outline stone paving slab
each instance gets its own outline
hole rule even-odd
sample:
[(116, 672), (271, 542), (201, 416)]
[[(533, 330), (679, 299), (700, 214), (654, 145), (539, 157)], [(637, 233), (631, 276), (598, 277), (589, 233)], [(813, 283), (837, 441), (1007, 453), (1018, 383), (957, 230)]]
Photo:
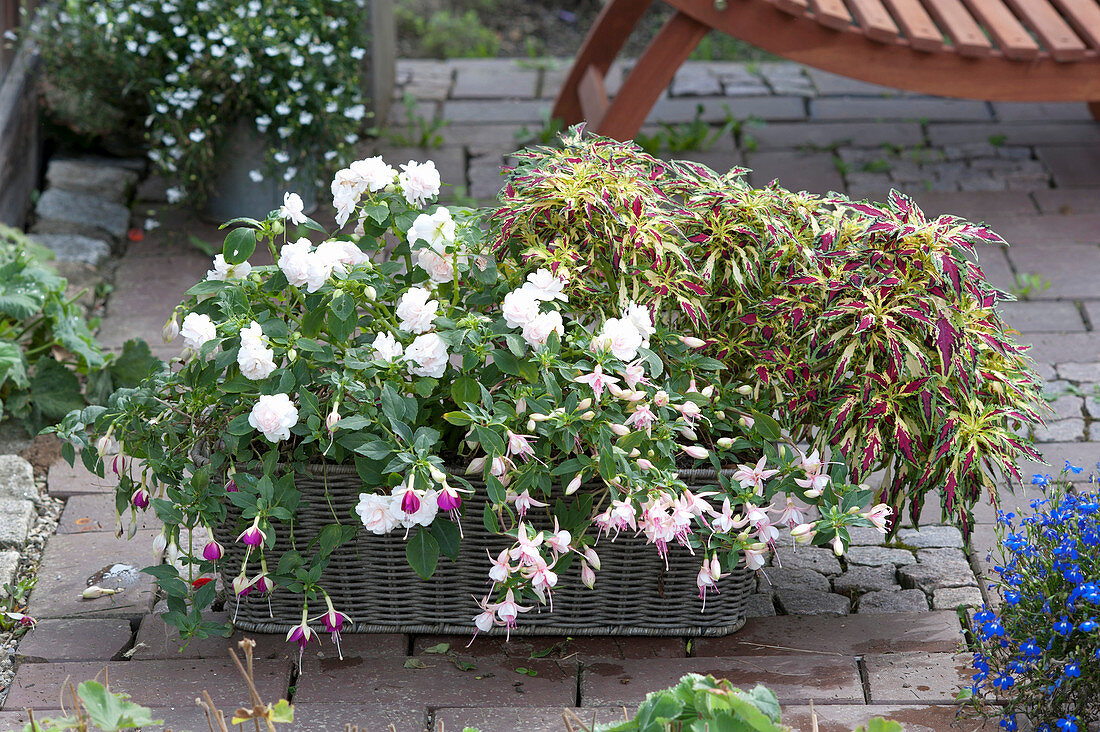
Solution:
[(33, 630), (20, 641), (17, 651), (18, 658), (25, 663), (57, 662), (62, 661), (94, 661), (117, 660), (121, 653), (129, 647), (133, 636), (129, 620), (124, 619), (90, 618), (69, 618), (65, 619), (45, 619), (38, 622)]
[(932, 98), (883, 99), (848, 97), (831, 97), (810, 100), (810, 112), (813, 119), (828, 120), (931, 120), (936, 122), (955, 121), (984, 121), (991, 119), (991, 112), (987, 103), (979, 101)]
[[(57, 533), (66, 534), (96, 532), (115, 532), (119, 522), (116, 514), (114, 494), (77, 494), (68, 499), (62, 512)], [(138, 530), (152, 530), (161, 528), (161, 523), (151, 509), (137, 512)], [(133, 519), (128, 509), (122, 517), (123, 525), (128, 526)]]
[(1095, 189), (1049, 189), (1036, 191), (1031, 194), (1042, 213), (1047, 214), (1059, 214), (1063, 215), (1100, 212), (1100, 196)]
[[(148, 613), (152, 605), (154, 592), (153, 577), (137, 573), (143, 568), (159, 561), (153, 550), (153, 539), (157, 532), (141, 530), (132, 540), (118, 539), (111, 533), (59, 534), (51, 538), (46, 547), (38, 573), (38, 582), (29, 599), (29, 614), (40, 619), (70, 617), (113, 618), (139, 618)], [(119, 585), (118, 577), (135, 583), (126, 587), (122, 593), (89, 600), (82, 599), (81, 594), (91, 584), (90, 580), (105, 588)], [(107, 576), (96, 579), (106, 571)]]
[(673, 685), (685, 674), (691, 672), (723, 678), (742, 688), (751, 688), (757, 684), (766, 684), (784, 703), (862, 703), (864, 696), (856, 664), (853, 658), (820, 654), (789, 654), (785, 655), (749, 655), (680, 659), (605, 661), (586, 664), (582, 672), (580, 697), (582, 706), (636, 705), (651, 691)]
[(16, 455), (0, 455), (0, 498), (34, 500), (39, 498), (39, 492), (34, 480), (33, 467), (24, 459)]
[[(310, 657), (305, 658), (295, 694), (295, 703), (349, 703), (379, 705), (395, 709), (410, 709), (429, 705), (442, 706), (504, 704), (518, 706), (571, 705), (575, 704), (577, 667), (575, 662), (498, 658), (475, 659), (475, 669), (463, 672), (447, 656), (437, 658), (392, 656), (380, 658), (368, 658), (345, 651), (343, 662), (335, 658), (318, 659)], [(518, 668), (533, 670), (536, 675), (518, 672)]]
[(440, 635), (418, 635), (413, 639), (412, 654), (421, 656), (425, 649), (444, 643), (449, 645), (449, 649), (463, 656), (471, 656), (475, 658), (494, 657), (559, 659), (617, 658), (622, 659), (657, 658), (674, 658), (687, 656), (685, 642), (682, 638), (615, 636), (583, 636), (571, 637), (537, 636), (514, 637), (510, 640), (496, 636), (478, 636), (471, 642), (468, 636)]
[(48, 186), (70, 191), (82, 192), (124, 204), (139, 177), (137, 172), (121, 167), (105, 165), (96, 160), (66, 159), (53, 159), (47, 167), (46, 179)]
[(1065, 145), (1100, 144), (1100, 130), (1095, 122), (1030, 123), (999, 124), (995, 123), (969, 124), (954, 122), (933, 122), (926, 127), (929, 141), (934, 145), (947, 145), (972, 142), (976, 140), (986, 141), (993, 137), (1008, 145)]
[(106, 478), (100, 478), (86, 469), (81, 460), (77, 459), (72, 467), (64, 460), (59, 460), (50, 466), (47, 478), (47, 490), (52, 497), (65, 499), (75, 495), (87, 494), (108, 493), (113, 496), (117, 482)]
[[(238, 641), (246, 637), (254, 640), (257, 644), (253, 652), (255, 658), (273, 660), (296, 657), (296, 648), (287, 643), (284, 634), (263, 634), (236, 632), (229, 638), (212, 637), (204, 639), (193, 639), (185, 645), (180, 639), (176, 629), (165, 624), (158, 614), (146, 614), (141, 620), (134, 641), (133, 660), (210, 658), (220, 660), (226, 659), (230, 650), (240, 652), (237, 647)], [(208, 619), (218, 622), (227, 622), (232, 613), (209, 613)], [(380, 649), (403, 654), (404, 646), (390, 645), (379, 643)], [(316, 644), (311, 647), (313, 653), (320, 653), (322, 648), (327, 651), (329, 647), (327, 643), (323, 646)]]
[[(956, 729), (960, 732), (994, 731), (998, 729), (997, 721), (985, 723), (981, 720), (968, 719), (957, 721), (958, 707), (951, 705), (872, 704), (868, 705), (820, 705), (813, 708), (806, 706), (794, 706), (783, 708), (781, 721), (792, 728), (792, 732), (849, 732), (876, 717), (881, 717), (901, 723), (906, 732), (943, 732)], [(812, 716), (816, 716), (817, 724), (815, 728)]]
[(38, 517), (33, 504), (30, 500), (0, 499), (0, 547), (15, 549), (21, 549), (26, 543), (27, 537)]
[[(5, 709), (57, 709), (62, 684), (71, 681), (108, 677), (112, 691), (130, 693), (134, 702), (148, 706), (191, 706), (205, 689), (220, 708), (232, 710), (248, 699), (248, 687), (231, 660), (163, 660), (155, 661), (38, 663), (21, 665), (17, 671), (4, 705)], [(291, 668), (290, 661), (257, 660), (254, 664), (254, 680), (261, 697), (267, 701), (286, 697)]]
[[(494, 707), (476, 708), (440, 708), (432, 711), (432, 720), (436, 724), (442, 723), (444, 731), (457, 730), (472, 727), (481, 732), (561, 732), (566, 729), (563, 720), (564, 707), (531, 708), (519, 707)], [(569, 708), (575, 715), (587, 724), (591, 724), (594, 718), (598, 724), (623, 720), (622, 708), (605, 708), (583, 709)]]
[(13, 551), (0, 551), (0, 588), (5, 584), (12, 584), (16, 578), (21, 560), (21, 556), (19, 552)]
[(1095, 173), (1100, 164), (1100, 152), (1092, 145), (1082, 145), (1080, 146), (1040, 146), (1036, 148), (1038, 158), (1052, 171), (1055, 183), (1060, 187), (1067, 188), (1100, 186), (1100, 179)]
[(128, 230), (130, 217), (129, 209), (117, 203), (84, 193), (68, 191), (57, 188), (49, 188), (39, 197), (35, 210), (37, 221), (31, 232), (38, 234), (100, 234), (117, 242), (122, 240)]
[(796, 616), (781, 616), (749, 619), (740, 632), (720, 638), (700, 638), (693, 641), (693, 654), (699, 657), (710, 656), (760, 655), (794, 653), (833, 653), (845, 656), (857, 656), (874, 653), (883, 654), (922, 650), (933, 652), (952, 652), (957, 648), (962, 636), (958, 617), (952, 612), (926, 612), (922, 613), (899, 613), (869, 617), (855, 615), (839, 618)]
[(962, 654), (914, 652), (889, 655), (867, 655), (864, 660), (867, 671), (871, 703), (903, 704), (920, 702), (953, 703), (959, 689), (970, 681), (970, 656)]
[[(1100, 272), (1100, 247), (1077, 244), (1066, 244), (1048, 243), (1042, 247), (1015, 247), (1008, 253), (1018, 272), (1041, 276), (1050, 283), (1050, 288), (1033, 294), (1035, 300), (1091, 297), (1096, 294), (1095, 273)], [(1100, 242), (1100, 231), (1092, 235)], [(1074, 330), (1055, 328), (1050, 330)]]
[(794, 122), (773, 122), (747, 132), (755, 141), (758, 149), (764, 150), (776, 148), (785, 149), (804, 147), (808, 149), (827, 148), (842, 144), (863, 148), (879, 148), (884, 145), (915, 146), (923, 142), (923, 133), (918, 122), (821, 122), (810, 124)]
[(1024, 301), (999, 303), (998, 307), (1006, 321), (1013, 328), (1024, 333), (1037, 332), (1084, 332), (1086, 327), (1079, 309), (1074, 302), (1059, 301)]

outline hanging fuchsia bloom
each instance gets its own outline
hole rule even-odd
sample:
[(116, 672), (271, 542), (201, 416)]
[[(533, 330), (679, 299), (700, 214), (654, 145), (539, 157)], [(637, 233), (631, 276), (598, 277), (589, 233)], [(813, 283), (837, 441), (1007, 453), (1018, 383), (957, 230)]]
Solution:
[(216, 561), (222, 558), (224, 551), (223, 547), (215, 540), (210, 540), (204, 547), (202, 554), (203, 558), (209, 561)]
[(259, 529), (258, 523), (259, 519), (257, 518), (252, 525), (238, 536), (237, 540), (250, 547), (254, 547), (262, 545), (266, 540), (266, 535), (263, 531)]
[(510, 549), (503, 549), (495, 560), (486, 548), (487, 555), (489, 556), (492, 567), (489, 572), (489, 577), (495, 584), (505, 582), (514, 570), (509, 563)]
[(335, 610), (330, 599), (326, 593), (325, 600), (327, 607), (327, 612), (320, 616), (320, 620), (325, 631), (331, 634), (331, 637), (338, 650), (338, 656), (342, 661), (342, 652), (340, 648), (340, 635), (344, 622), (350, 622), (350, 618), (345, 614)]
[(151, 498), (150, 494), (144, 485), (135, 490), (131, 497), (131, 503), (136, 508), (144, 510), (149, 507)]
[(30, 616), (19, 612), (5, 612), (4, 615), (8, 618), (19, 623), (20, 625), (25, 627), (34, 628), (37, 623), (37, 620)]
[(757, 543), (744, 548), (743, 553), (745, 558), (746, 568), (750, 570), (757, 570), (763, 567), (766, 562), (766, 556), (768, 549), (767, 545), (762, 543)]
[(713, 591), (720, 594), (717, 585), (718, 580), (721, 579), (721, 566), (716, 554), (708, 561), (704, 559), (702, 566), (697, 576), (697, 584), (702, 602), (701, 612), (705, 612), (705, 602), (707, 589), (713, 589)]
[(525, 490), (517, 495), (511, 495), (507, 498), (509, 502), (514, 502), (517, 511), (521, 517), (525, 515), (531, 507), (545, 507), (549, 504), (537, 500), (530, 496), (529, 490)]
[(640, 359), (627, 365), (622, 373), (624, 381), (631, 390), (635, 390), (638, 384), (649, 384), (645, 377), (645, 371), (643, 363)]
[(401, 509), (407, 514), (413, 514), (420, 510), (420, 500), (413, 489), (409, 488), (404, 493), (401, 503)]
[(507, 457), (517, 457), (522, 460), (525, 461), (536, 453), (528, 441), (530, 439), (534, 439), (533, 435), (518, 434), (506, 429), (507, 445)]
[(591, 373), (582, 375), (573, 379), (574, 382), (588, 384), (592, 389), (597, 400), (601, 397), (604, 388), (611, 384), (616, 384), (620, 381), (618, 378), (604, 374), (603, 370), (601, 365), (597, 364)]
[(510, 549), (510, 556), (512, 560), (518, 560), (521, 566), (531, 566), (543, 561), (538, 548), (544, 542), (544, 532), (538, 532), (532, 537), (528, 536), (527, 526), (520, 523), (517, 529), (516, 546)]
[(461, 506), (462, 502), (462, 498), (454, 488), (449, 486), (444, 486), (439, 492), (437, 496), (437, 504), (439, 509), (443, 511), (457, 511)]
[(645, 430), (647, 434), (651, 434), (652, 427), (657, 421), (657, 416), (650, 408), (647, 404), (643, 403), (637, 406), (634, 411), (626, 420), (625, 424), (639, 430)]
[(767, 458), (762, 456), (755, 466), (744, 465), (740, 465), (737, 470), (733, 473), (732, 478), (740, 483), (742, 489), (753, 488), (755, 493), (759, 494), (763, 493), (763, 489), (764, 481), (780, 472), (779, 470), (769, 470), (765, 468)]
[(479, 631), (483, 631), (487, 632), (496, 624), (495, 615), (499, 604), (489, 602), (488, 597), (478, 601), (478, 606), (482, 609), (481, 613), (474, 617), (475, 633), (467, 647), (471, 646)]
[(776, 525), (785, 525), (791, 529), (798, 525), (804, 523), (804, 516), (800, 508), (794, 502), (792, 498), (788, 495), (785, 507), (776, 521)]
[(234, 593), (238, 598), (246, 596), (252, 592), (254, 588), (252, 582), (248, 580), (243, 572), (232, 580), (232, 588)]
[(890, 518), (893, 511), (888, 505), (880, 503), (872, 507), (873, 508), (869, 511), (861, 515), (872, 523), (879, 531), (886, 533), (889, 527)]
[(261, 594), (269, 593), (273, 589), (273, 585), (265, 572), (262, 572), (251, 581), (252, 588), (258, 593)]
[(500, 622), (507, 627), (506, 639), (510, 641), (510, 630), (516, 627), (516, 623), (519, 613), (529, 612), (534, 606), (521, 606), (515, 600), (513, 590), (508, 589), (505, 601), (499, 604), (496, 608), (496, 615)]
[(572, 538), (572, 534), (568, 531), (563, 529), (559, 530), (559, 524), (556, 515), (554, 518), (554, 530), (546, 535), (545, 543), (554, 551), (560, 554), (563, 554), (569, 551)]
[(112, 458), (111, 465), (111, 472), (115, 474), (117, 477), (121, 477), (126, 472), (128, 463), (125, 454), (119, 453)]
[(308, 626), (307, 608), (303, 607), (302, 620), (300, 624), (295, 626), (287, 633), (286, 642), (293, 642), (299, 644), (299, 671), (301, 668), (301, 661), (304, 650), (308, 643), (317, 634)]

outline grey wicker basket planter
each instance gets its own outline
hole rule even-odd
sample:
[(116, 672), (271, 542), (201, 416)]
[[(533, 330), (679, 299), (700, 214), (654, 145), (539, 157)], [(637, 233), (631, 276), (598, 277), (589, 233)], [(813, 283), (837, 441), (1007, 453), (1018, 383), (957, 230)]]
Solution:
[[(703, 612), (695, 583), (702, 559), (677, 546), (669, 548), (667, 569), (654, 548), (639, 538), (623, 534), (614, 542), (602, 538), (597, 547), (602, 564), (594, 590), (582, 586), (578, 561), (565, 570), (553, 595), (554, 612), (534, 610), (520, 615), (515, 635), (567, 635), (719, 636), (734, 632), (744, 625), (746, 604), (755, 584), (754, 573), (740, 566), (719, 584), (720, 594), (709, 593)], [(432, 578), (423, 581), (409, 566), (405, 556), (406, 542), (400, 532), (380, 537), (364, 531), (334, 552), (322, 581), (336, 608), (348, 614), (353, 621), (347, 633), (471, 633), (476, 599), (484, 597), (490, 586), (486, 550), (495, 557), (506, 545), (484, 528), (481, 518), (484, 492), (466, 501), (460, 554), (457, 563), (442, 556)], [(329, 465), (326, 476), (298, 477), (298, 486), (303, 495), (296, 518), (295, 539), (299, 546), (307, 544), (336, 515), (343, 521), (352, 521), (363, 483), (353, 468)], [(284, 633), (301, 621), (300, 597), (276, 589), (269, 597), (245, 596), (236, 610), (236, 627), (249, 632)], [(219, 568), (227, 587), (240, 568), (245, 548), (236, 542), (232, 508), (230, 518), (214, 533), (227, 550)], [(290, 548), (288, 531), (279, 531), (272, 556), (277, 557)], [(714, 471), (687, 471), (689, 482), (712, 483)], [(504, 628), (494, 628), (491, 633), (504, 634)]]

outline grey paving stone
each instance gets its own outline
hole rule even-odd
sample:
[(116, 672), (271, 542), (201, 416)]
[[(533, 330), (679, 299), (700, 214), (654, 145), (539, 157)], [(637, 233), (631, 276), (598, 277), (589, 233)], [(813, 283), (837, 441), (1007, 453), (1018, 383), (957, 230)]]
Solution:
[(917, 561), (921, 564), (927, 564), (939, 566), (954, 565), (961, 565), (968, 566), (968, 561), (965, 553), (962, 549), (952, 548), (921, 548), (916, 553)]
[(816, 89), (802, 66), (785, 62), (762, 62), (756, 66), (774, 93), (778, 95), (793, 95), (807, 97), (816, 96)]
[(37, 222), (32, 229), (33, 233), (70, 233), (103, 234), (119, 242), (125, 236), (129, 226), (130, 214), (129, 209), (119, 204), (87, 194), (50, 188), (40, 197), (36, 206)]
[(1042, 452), (1050, 459), (1053, 464), (1043, 464), (1028, 460), (1021, 460), (1018, 464), (1020, 472), (1026, 484), (1030, 481), (1031, 476), (1035, 474), (1056, 474), (1060, 471), (1064, 461), (1068, 460), (1074, 465), (1083, 466), (1087, 469), (1078, 474), (1070, 474), (1066, 477), (1073, 483), (1087, 483), (1091, 468), (1098, 460), (1096, 445), (1086, 442), (1045, 443)]
[(912, 652), (889, 655), (867, 655), (864, 660), (867, 671), (871, 703), (953, 702), (959, 690), (970, 682), (970, 656), (961, 654)]
[(773, 593), (768, 592), (750, 594), (745, 610), (745, 614), (748, 618), (775, 616), (776, 612)]
[(111, 257), (111, 245), (104, 240), (76, 234), (38, 234), (33, 236), (35, 240), (52, 251), (58, 260), (80, 262), (98, 267)]
[(442, 113), (443, 119), (458, 123), (484, 123), (488, 124), (507, 123), (540, 123), (544, 113), (550, 109), (550, 102), (545, 100), (503, 100), (493, 103), (490, 108), (483, 102), (468, 100), (449, 100), (443, 103)]
[[(121, 518), (116, 513), (114, 494), (100, 493), (102, 494), (82, 494), (74, 495), (67, 499), (58, 527), (58, 533), (118, 532), (120, 524), (128, 528), (133, 519), (130, 511), (126, 510)], [(163, 526), (152, 510), (137, 513), (138, 529), (159, 529)]]
[(33, 504), (30, 500), (8, 499), (0, 499), (0, 547), (20, 549), (25, 545), (27, 537), (34, 525), (37, 515)]
[[(107, 478), (102, 478), (87, 470), (78, 456), (72, 467), (63, 458), (50, 466), (47, 476), (47, 490), (51, 497), (64, 499), (74, 495), (97, 493), (105, 493), (114, 494), (118, 481)], [(0, 476), (2, 476), (3, 459), (0, 457)], [(0, 487), (4, 482), (0, 477)], [(6, 495), (0, 488), (0, 494)]]
[(848, 598), (834, 593), (805, 589), (785, 589), (776, 591), (777, 602), (786, 615), (823, 615), (838, 616), (850, 614), (850, 602)]
[(874, 528), (868, 527), (855, 527), (849, 529), (851, 547), (876, 546), (882, 545), (885, 541), (885, 537), (883, 533)]
[(980, 589), (976, 587), (961, 587), (957, 588), (944, 588), (936, 589), (933, 593), (933, 610), (951, 610), (961, 607), (980, 607), (983, 603), (983, 598)]
[(1031, 194), (1039, 208), (1044, 214), (1061, 214), (1065, 215), (1079, 213), (1100, 212), (1100, 196), (1096, 196), (1096, 191), (1089, 189), (1049, 189), (1035, 191)]
[(1100, 174), (1097, 170), (1100, 165), (1100, 151), (1095, 150), (1095, 146), (1086, 144), (1078, 146), (1040, 146), (1036, 148), (1037, 156), (1050, 170), (1058, 187), (1073, 188), (1096, 187), (1100, 186)]
[(918, 122), (832, 122), (810, 121), (788, 123), (782, 122), (770, 123), (752, 133), (759, 149), (808, 147), (825, 149), (841, 144), (856, 148), (869, 148), (878, 149), (886, 143), (903, 147), (919, 145), (922, 141), (922, 133)]
[(730, 117), (740, 120), (756, 118), (770, 122), (774, 120), (789, 121), (806, 119), (804, 102), (800, 97), (786, 96), (750, 96), (746, 97), (725, 97), (667, 98), (659, 100), (654, 106), (647, 118), (648, 122), (684, 123), (694, 120), (699, 105), (703, 106), (702, 120), (711, 123), (721, 123)]
[(1080, 312), (1074, 303), (1061, 301), (1021, 301), (1000, 303), (996, 306), (1008, 324), (1013, 328), (1022, 332), (1082, 332), (1086, 329)]
[(759, 591), (804, 589), (828, 592), (830, 588), (829, 580), (821, 574), (810, 569), (802, 568), (770, 567), (758, 573), (758, 585)]
[(929, 595), (937, 589), (948, 587), (978, 586), (972, 569), (967, 565), (947, 564), (943, 565), (925, 564), (916, 564), (903, 567), (898, 570), (898, 574), (901, 586), (909, 590), (917, 589)]
[(736, 97), (746, 96), (769, 95), (770, 91), (761, 76), (749, 70), (745, 64), (733, 62), (717, 63), (712, 62), (708, 65), (712, 72), (721, 82), (724, 95)]
[[(140, 569), (160, 561), (153, 550), (153, 539), (157, 532), (140, 530), (132, 540), (118, 539), (111, 533), (57, 534), (47, 543), (39, 569), (37, 584), (29, 599), (29, 614), (39, 619), (68, 617), (139, 618), (148, 613), (152, 605), (155, 587), (151, 576), (141, 573)], [(82, 593), (91, 583), (107, 589), (123, 588), (121, 593), (88, 600), (82, 599)]]
[(904, 544), (919, 548), (945, 547), (952, 548), (963, 548), (963, 541), (961, 533), (958, 528), (951, 526), (927, 526), (919, 530), (904, 529), (899, 532), (898, 540)]
[(819, 93), (823, 95), (866, 96), (876, 97), (893, 96), (910, 96), (909, 92), (899, 90), (827, 72), (807, 66), (806, 72), (813, 82)]
[(1015, 241), (1009, 252), (1009, 257), (1016, 266), (1017, 272), (1040, 276), (1050, 284), (1049, 288), (1032, 294), (1033, 299), (1052, 299), (1089, 298), (1096, 294), (1094, 278), (1089, 276), (1092, 271), (1100, 271), (1100, 249), (1094, 245), (1100, 238), (1100, 232), (1083, 233), (1088, 239), (1088, 246), (1070, 242), (1058, 243), (1052, 242), (1048, 247), (1028, 246), (1017, 246)]
[(1067, 362), (1056, 364), (1057, 372), (1060, 378), (1074, 382), (1082, 382), (1095, 383), (1100, 382), (1100, 363), (1092, 362), (1083, 363)]
[(857, 668), (854, 659), (814, 653), (793, 653), (789, 651), (771, 654), (766, 659), (758, 655), (701, 658), (632, 660), (587, 664), (581, 678), (580, 698), (582, 706), (635, 705), (653, 690), (676, 684), (684, 674), (691, 672), (727, 679), (739, 688), (752, 688), (758, 683), (767, 685), (783, 703), (797, 703), (799, 699), (813, 698), (817, 703), (828, 702), (862, 703), (863, 697)]
[(39, 498), (39, 491), (34, 481), (33, 468), (27, 461), (16, 455), (0, 455), (0, 498), (8, 498), (34, 500)]
[(900, 589), (896, 580), (896, 569), (892, 566), (851, 566), (847, 571), (833, 579), (833, 588), (834, 592), (847, 595), (851, 595), (873, 591), (883, 591), (895, 589)]
[(806, 569), (825, 575), (836, 575), (841, 573), (842, 569), (839, 560), (830, 548), (810, 546), (782, 547), (777, 546), (774, 553), (773, 563), (780, 567), (788, 569)]
[(1036, 443), (1050, 443), (1085, 440), (1085, 424), (1083, 418), (1071, 418), (1067, 419), (1050, 421), (1043, 425), (1034, 426), (1034, 438)]
[(909, 589), (870, 592), (861, 596), (857, 604), (856, 612), (860, 614), (882, 614), (924, 612), (928, 611), (928, 600), (921, 590)]
[(1025, 123), (1005, 124), (991, 123), (975, 124), (945, 123), (934, 122), (926, 127), (929, 140), (933, 145), (946, 145), (981, 141), (986, 142), (992, 137), (1003, 138), (1002, 142), (1006, 145), (1054, 145), (1095, 144), (1100, 143), (1100, 132), (1094, 122), (1069, 122), (1056, 124), (1044, 123)]
[(978, 101), (931, 98), (911, 98), (883, 99), (852, 97), (822, 97), (810, 101), (810, 114), (813, 119), (830, 120), (850, 119), (855, 120), (916, 120), (925, 119), (937, 121), (984, 121), (990, 119), (990, 112), (986, 103)]
[(708, 65), (704, 63), (687, 61), (677, 71), (669, 87), (670, 94), (675, 97), (686, 96), (711, 96), (723, 94), (721, 79), (711, 71)]
[(762, 186), (774, 179), (778, 179), (780, 183), (791, 190), (805, 190), (820, 194), (830, 191), (839, 191), (843, 189), (844, 182), (831, 154), (814, 152), (769, 151), (746, 153), (746, 165), (753, 171), (749, 178), (753, 185)]
[(1032, 122), (1071, 121), (1092, 121), (1086, 104), (1080, 102), (1070, 103), (1042, 102), (993, 102), (994, 113), (999, 120), (1009, 122), (1018, 122), (1023, 121)]
[(1085, 333), (1030, 333), (1016, 338), (1017, 342), (1031, 345), (1028, 356), (1037, 362), (1057, 362), (1063, 360), (1078, 360), (1086, 358), (1100, 357), (1100, 334), (1094, 331)]
[(450, 94), (452, 99), (499, 99), (503, 98), (518, 99), (534, 99), (539, 75), (538, 69), (522, 69), (512, 60), (465, 60), (456, 70), (455, 81)]
[(69, 619), (47, 619), (39, 621), (33, 630), (20, 641), (16, 652), (21, 661), (34, 663), (68, 661), (105, 661), (116, 660), (125, 649), (129, 647), (133, 636), (129, 621), (125, 619), (73, 618)]
[(105, 165), (93, 160), (89, 161), (78, 159), (55, 159), (50, 162), (47, 168), (46, 178), (48, 186), (70, 191), (82, 192), (122, 204), (126, 204), (129, 194), (140, 176), (134, 171), (120, 167)]
[(13, 551), (0, 551), (0, 587), (6, 584), (11, 584), (15, 581), (21, 559), (19, 552)]

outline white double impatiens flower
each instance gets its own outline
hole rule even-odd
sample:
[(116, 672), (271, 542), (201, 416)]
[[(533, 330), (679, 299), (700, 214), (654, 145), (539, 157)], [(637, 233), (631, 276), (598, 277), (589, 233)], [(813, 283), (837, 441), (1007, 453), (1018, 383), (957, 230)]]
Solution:
[(433, 161), (422, 163), (410, 162), (400, 166), (402, 172), (398, 175), (398, 180), (407, 203), (413, 206), (423, 206), (426, 201), (436, 196), (439, 192), (441, 183), (439, 174)]
[(382, 190), (396, 179), (397, 175), (396, 171), (379, 156), (354, 162), (348, 167), (337, 172), (331, 185), (331, 190), (337, 211), (336, 220), (341, 227), (347, 222), (364, 193)]
[(615, 357), (624, 362), (633, 361), (637, 356), (638, 349), (649, 345), (649, 336), (656, 332), (648, 309), (631, 301), (624, 310), (623, 318), (610, 318), (606, 320), (599, 334), (592, 339), (591, 346), (593, 351), (609, 350)]
[(394, 362), (400, 360), (403, 355), (403, 346), (392, 334), (388, 333), (378, 333), (372, 343), (373, 355), (374, 360), (384, 362)]
[(298, 411), (288, 394), (280, 393), (273, 395), (261, 395), (251, 411), (248, 420), (249, 425), (263, 433), (264, 437), (272, 443), (276, 443), (290, 438), (290, 429), (297, 424), (299, 415)]
[(242, 375), (251, 380), (260, 380), (265, 379), (275, 370), (274, 351), (268, 347), (266, 338), (263, 334), (261, 326), (253, 320), (249, 326), (240, 331), (241, 344), (237, 359)]
[(346, 274), (348, 267), (360, 265), (369, 260), (368, 256), (353, 243), (339, 240), (330, 240), (323, 242), (314, 250), (309, 239), (301, 238), (294, 242), (282, 246), (277, 264), (286, 277), (289, 284), (298, 287), (303, 287), (310, 293), (318, 291), (333, 274)]
[(437, 315), (439, 303), (431, 298), (431, 293), (426, 289), (419, 287), (413, 287), (403, 294), (399, 300), (395, 311), (398, 318), (401, 330), (416, 334), (422, 334), (431, 329), (432, 323)]
[(221, 281), (237, 280), (246, 278), (251, 272), (252, 267), (250, 263), (246, 261), (233, 265), (228, 264), (222, 254), (219, 254), (214, 257), (213, 264), (213, 269), (208, 270), (206, 280)]
[(442, 377), (448, 364), (449, 356), (446, 343), (435, 331), (417, 336), (405, 351), (404, 357), (408, 364), (409, 371), (412, 375), (425, 377), (438, 378)]
[(208, 315), (196, 313), (189, 313), (183, 320), (180, 335), (184, 338), (185, 347), (194, 353), (198, 353), (204, 343), (217, 338), (217, 327)]

